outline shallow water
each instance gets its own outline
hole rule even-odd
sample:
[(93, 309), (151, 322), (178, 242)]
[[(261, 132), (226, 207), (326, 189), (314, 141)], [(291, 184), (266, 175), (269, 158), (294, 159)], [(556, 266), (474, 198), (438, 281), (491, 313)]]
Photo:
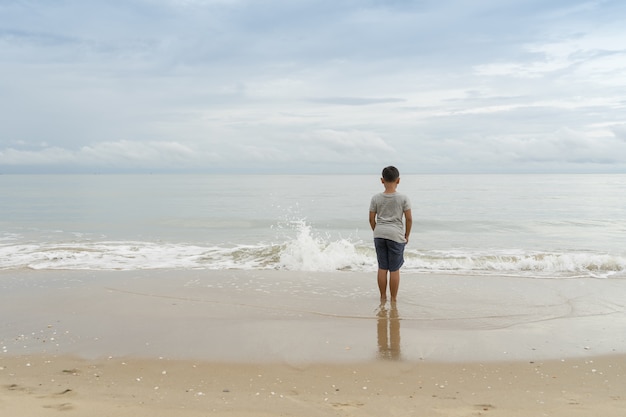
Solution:
[[(403, 274), (398, 304), (379, 304), (374, 274), (341, 272), (159, 270), (154, 271), (29, 271), (0, 273), (4, 287), (0, 293), (0, 316), (5, 318), (0, 331), (0, 347), (5, 354), (74, 354), (87, 357), (142, 356), (230, 361), (343, 362), (379, 359), (446, 361), (480, 360), (487, 361), (565, 358), (626, 352), (626, 310), (622, 295), (626, 290), (626, 280), (581, 278), (565, 280), (419, 274)], [(329, 279), (334, 280), (333, 290), (327, 290)]]
[[(42, 176), (22, 176), (2, 175), (0, 181), (0, 270), (34, 269), (129, 270), (178, 268), (315, 271), (375, 271), (376, 262), (366, 213), (371, 195), (382, 190), (377, 176), (354, 175), (336, 176), (313, 175), (287, 176), (142, 175)], [(403, 270), (407, 272), (563, 278), (580, 277), (624, 277), (626, 273), (626, 249), (623, 238), (626, 228), (626, 175), (410, 175), (402, 177), (399, 191), (409, 195), (413, 205), (414, 227)]]

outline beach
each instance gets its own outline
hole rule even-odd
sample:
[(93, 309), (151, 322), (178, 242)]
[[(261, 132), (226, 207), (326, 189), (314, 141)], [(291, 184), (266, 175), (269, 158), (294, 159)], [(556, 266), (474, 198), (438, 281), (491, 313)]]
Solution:
[[(284, 416), (405, 415), (450, 416), (484, 415), (507, 416), (547, 415), (552, 416), (621, 416), (626, 406), (626, 342), (623, 329), (626, 321), (621, 295), (626, 288), (625, 280), (580, 278), (561, 280), (420, 274), (403, 274), (399, 303), (379, 305), (372, 275), (358, 272), (317, 273), (288, 271), (186, 270), (126, 271), (0, 271), (2, 277), (0, 352), (0, 411), (6, 416), (73, 415), (113, 416), (150, 415)], [(332, 290), (317, 284), (333, 279)]]
[(297, 366), (283, 363), (232, 363), (160, 359), (118, 358), (87, 360), (70, 357), (33, 356), (3, 359), (0, 375), (2, 390), (0, 409), (4, 416), (88, 415), (93, 416), (331, 416), (481, 416), (622, 416), (625, 408), (624, 356), (594, 357), (553, 361), (438, 363), (390, 362), (364, 362), (345, 364), (309, 364)]
[(82, 416), (253, 416), (257, 417), (380, 416), (624, 416), (626, 386), (626, 279), (624, 175), (404, 175), (400, 186), (413, 203), (414, 231), (405, 252), (398, 302), (381, 304), (376, 283), (376, 258), (366, 212), (372, 195), (381, 190), (378, 175), (241, 175), (120, 175), (14, 176), (0, 176), (0, 354), (0, 413), (1, 417)]

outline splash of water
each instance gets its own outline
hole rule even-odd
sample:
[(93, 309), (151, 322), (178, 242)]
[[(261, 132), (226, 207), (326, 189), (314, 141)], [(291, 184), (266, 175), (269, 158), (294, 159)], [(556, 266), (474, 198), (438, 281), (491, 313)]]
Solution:
[(349, 270), (368, 265), (372, 266), (372, 259), (364, 253), (357, 250), (357, 245), (345, 239), (341, 239), (333, 241), (314, 236), (311, 225), (307, 224), (304, 220), (293, 221), (298, 234), (293, 240), (287, 242), (281, 252), (280, 256), (279, 267), (284, 269), (306, 271), (326, 271)]

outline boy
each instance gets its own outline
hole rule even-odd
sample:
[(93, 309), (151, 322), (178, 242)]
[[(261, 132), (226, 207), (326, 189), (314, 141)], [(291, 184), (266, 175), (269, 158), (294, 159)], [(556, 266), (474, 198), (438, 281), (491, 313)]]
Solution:
[[(412, 216), (410, 202), (406, 196), (395, 191), (400, 181), (399, 170), (391, 165), (383, 169), (381, 181), (385, 188), (384, 192), (374, 195), (371, 200), (369, 212), (369, 221), (373, 231), (378, 263), (378, 269), (377, 278), (382, 302), (386, 302), (387, 274), (389, 274), (389, 287), (392, 302), (396, 302), (400, 278), (400, 268), (404, 262), (403, 254), (405, 246), (408, 242), (412, 226)], [(405, 226), (402, 220), (403, 215), (405, 219)]]

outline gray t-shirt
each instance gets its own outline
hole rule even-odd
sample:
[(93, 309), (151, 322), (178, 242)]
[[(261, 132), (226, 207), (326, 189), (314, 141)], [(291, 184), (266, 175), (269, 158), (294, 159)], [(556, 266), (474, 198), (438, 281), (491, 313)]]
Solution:
[(374, 238), (383, 238), (402, 243), (406, 243), (404, 224), (402, 219), (405, 211), (411, 209), (410, 201), (406, 195), (397, 192), (390, 194), (386, 194), (381, 192), (372, 197), (369, 211), (376, 213), (376, 226), (374, 230)]

